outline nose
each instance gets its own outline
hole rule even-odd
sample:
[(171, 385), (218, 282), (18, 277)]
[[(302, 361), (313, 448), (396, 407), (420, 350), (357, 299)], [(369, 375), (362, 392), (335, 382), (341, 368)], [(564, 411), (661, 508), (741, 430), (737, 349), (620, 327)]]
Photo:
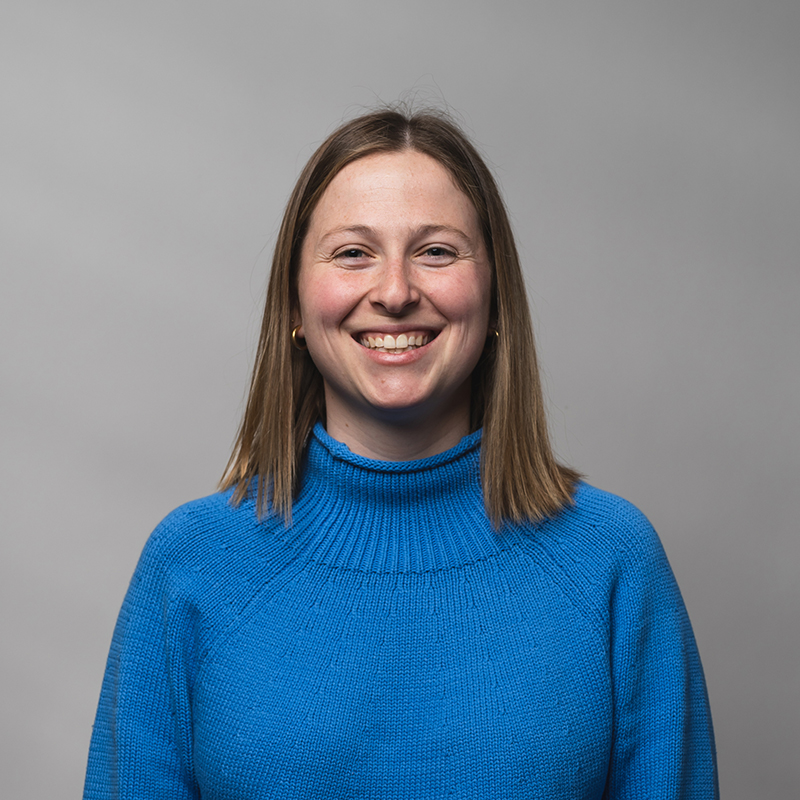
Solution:
[(420, 295), (413, 276), (413, 267), (404, 258), (388, 259), (382, 264), (376, 274), (376, 279), (370, 294), (370, 300), (373, 304), (383, 307), (389, 314), (396, 315), (419, 303)]

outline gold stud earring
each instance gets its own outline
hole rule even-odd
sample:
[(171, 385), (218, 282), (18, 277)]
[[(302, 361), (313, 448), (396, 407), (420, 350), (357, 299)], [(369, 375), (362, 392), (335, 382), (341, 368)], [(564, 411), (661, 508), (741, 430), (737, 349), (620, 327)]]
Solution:
[(302, 351), (307, 350), (307, 345), (304, 339), (297, 336), (297, 332), (301, 326), (297, 325), (292, 329), (291, 334), (291, 339), (293, 346), (297, 349)]
[(490, 351), (496, 343), (499, 338), (499, 331), (495, 328), (490, 327), (488, 330), (486, 339), (484, 347), (484, 352)]

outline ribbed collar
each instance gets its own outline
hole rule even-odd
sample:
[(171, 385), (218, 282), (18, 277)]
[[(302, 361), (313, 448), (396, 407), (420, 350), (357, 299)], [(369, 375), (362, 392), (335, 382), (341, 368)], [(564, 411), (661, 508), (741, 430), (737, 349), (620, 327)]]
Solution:
[(493, 557), (508, 546), (492, 528), (484, 509), (480, 480), (480, 430), (465, 437), (455, 447), (431, 457), (407, 462), (388, 462), (369, 459), (352, 453), (345, 445), (331, 438), (318, 422), (309, 441), (299, 495), (293, 505), (292, 526), (280, 534), (300, 556), (338, 568), (376, 573), (421, 573), (456, 567)]

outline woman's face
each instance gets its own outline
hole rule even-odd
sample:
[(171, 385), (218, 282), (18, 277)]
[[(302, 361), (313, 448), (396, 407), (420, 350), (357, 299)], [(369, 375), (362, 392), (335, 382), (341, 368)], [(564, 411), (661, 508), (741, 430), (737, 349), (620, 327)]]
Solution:
[(300, 336), (306, 339), (310, 355), (324, 379), (329, 434), (370, 420), (394, 423), (431, 422), (468, 428), (470, 376), (486, 344), (490, 310), (491, 270), (475, 209), (444, 167), (428, 156), (415, 151), (370, 155), (348, 165), (337, 174), (316, 205), (302, 246), (298, 282)]

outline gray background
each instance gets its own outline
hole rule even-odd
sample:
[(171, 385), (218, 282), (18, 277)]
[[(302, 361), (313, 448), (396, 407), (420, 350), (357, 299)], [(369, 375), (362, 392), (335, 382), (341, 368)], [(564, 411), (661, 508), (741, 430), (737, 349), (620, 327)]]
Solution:
[(323, 137), (344, 118), (405, 93), (454, 108), (496, 170), (511, 210), (526, 268), (559, 453), (596, 483), (639, 504), (659, 530), (683, 590), (705, 665), (717, 732), (723, 794), (728, 799), (796, 797), (800, 780), (799, 585), (800, 543), (790, 510), (798, 479), (798, 304), (800, 300), (800, 2), (767, 0), (478, 2), (301, 2), (291, 8), (260, 2), (35, 2), (5, 2), (0, 13), (0, 339), (2, 343), (2, 574), (2, 699), (0, 762), (4, 798), (78, 797), (101, 677), (116, 614), (144, 539), (171, 507), (213, 491), (235, 434), (259, 320), (270, 250), (284, 203), (299, 169)]

